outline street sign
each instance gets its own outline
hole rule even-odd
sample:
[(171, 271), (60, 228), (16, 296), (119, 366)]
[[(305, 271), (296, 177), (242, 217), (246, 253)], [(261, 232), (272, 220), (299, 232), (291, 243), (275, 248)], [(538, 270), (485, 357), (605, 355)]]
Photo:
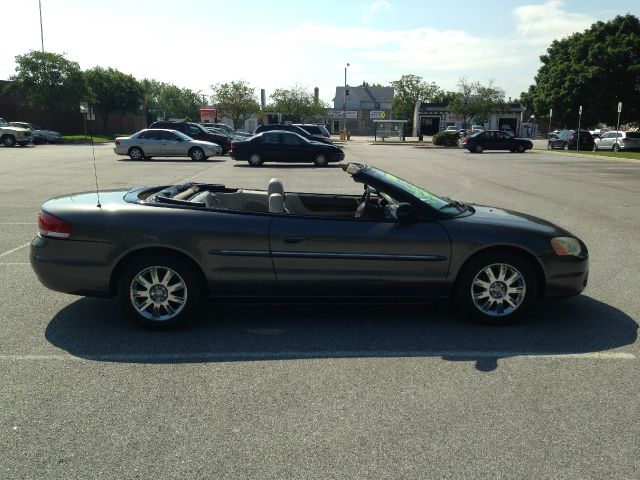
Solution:
[(80, 111), (82, 114), (86, 114), (89, 113), (89, 107), (87, 102), (81, 102), (80, 105)]
[(621, 113), (622, 107), (622, 102), (619, 102), (618, 105), (617, 113)]
[(386, 117), (386, 112), (384, 111), (370, 111), (370, 119), (385, 119)]

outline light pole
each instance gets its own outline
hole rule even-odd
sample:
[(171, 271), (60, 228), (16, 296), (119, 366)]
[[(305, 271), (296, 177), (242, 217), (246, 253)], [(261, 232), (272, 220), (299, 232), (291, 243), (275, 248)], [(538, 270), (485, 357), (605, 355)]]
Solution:
[(347, 96), (347, 69), (350, 65), (350, 63), (346, 63), (346, 65), (344, 69), (344, 93), (343, 114), (343, 129), (346, 140), (346, 134), (347, 130), (346, 127), (346, 118)]
[(548, 138), (548, 142), (547, 149), (549, 149), (550, 145), (550, 137), (552, 125), (552, 115), (553, 111), (551, 107), (549, 110), (549, 119)]
[(44, 53), (43, 33), (42, 17), (41, 0), (39, 0), (39, 7), (40, 19), (41, 35), (41, 39), (42, 53)]

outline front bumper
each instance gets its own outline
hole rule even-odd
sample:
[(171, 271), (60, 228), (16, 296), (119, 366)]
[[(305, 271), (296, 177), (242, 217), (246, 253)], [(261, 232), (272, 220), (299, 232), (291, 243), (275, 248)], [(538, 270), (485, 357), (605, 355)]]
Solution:
[(589, 270), (589, 262), (588, 257), (562, 256), (555, 255), (547, 257), (538, 257), (544, 266), (545, 274), (545, 283), (544, 296), (567, 296), (579, 294), (586, 288), (588, 280)]
[(76, 241), (68, 239), (56, 239), (44, 238), (39, 235), (32, 241), (30, 252), (30, 263), (40, 282), (49, 289), (65, 293), (77, 295), (104, 297), (111, 297), (113, 293), (110, 288), (111, 275), (118, 260), (127, 252), (123, 249), (113, 244), (98, 242)]

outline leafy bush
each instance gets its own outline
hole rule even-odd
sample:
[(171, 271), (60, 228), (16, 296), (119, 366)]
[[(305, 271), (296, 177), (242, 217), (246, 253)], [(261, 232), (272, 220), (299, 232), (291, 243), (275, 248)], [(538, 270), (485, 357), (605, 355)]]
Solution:
[(445, 146), (457, 146), (460, 135), (458, 132), (450, 131), (441, 131), (433, 136), (432, 139), (434, 145)]

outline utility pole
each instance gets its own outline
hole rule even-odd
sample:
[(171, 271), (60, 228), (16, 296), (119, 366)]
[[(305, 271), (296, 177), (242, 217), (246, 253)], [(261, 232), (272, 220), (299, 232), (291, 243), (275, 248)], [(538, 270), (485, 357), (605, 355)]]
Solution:
[(346, 140), (346, 131), (347, 133), (346, 124), (346, 119), (347, 97), (347, 69), (350, 65), (351, 64), (347, 63), (344, 70), (344, 93), (343, 114), (343, 129)]
[(577, 136), (576, 151), (579, 152), (580, 131), (581, 120), (582, 110), (582, 105), (580, 105), (579, 108), (579, 116), (578, 129)]

